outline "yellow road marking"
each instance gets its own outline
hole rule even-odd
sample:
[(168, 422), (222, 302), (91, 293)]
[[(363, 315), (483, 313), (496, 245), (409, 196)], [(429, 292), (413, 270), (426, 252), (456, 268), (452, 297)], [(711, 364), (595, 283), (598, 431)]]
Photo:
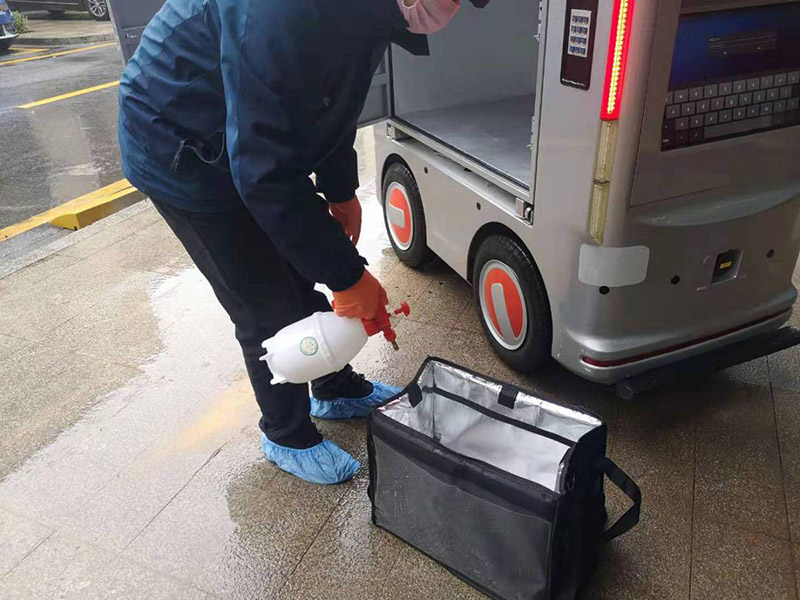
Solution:
[[(8, 53), (14, 55), (18, 58), (21, 58), (30, 55), (49, 51), (49, 48), (32, 48), (12, 48)], [(0, 61), (0, 65), (1, 63), (4, 61)]]
[[(94, 212), (93, 217), (102, 212), (100, 218), (109, 214), (115, 210), (103, 210), (104, 206), (112, 206), (115, 201), (120, 201), (127, 196), (141, 196), (137, 191), (125, 178), (109, 185), (67, 202), (19, 223), (0, 229), (0, 242), (49, 222), (62, 227), (75, 228), (83, 226), (89, 223), (75, 217), (82, 212)], [(116, 210), (125, 207), (118, 202)]]
[(119, 85), (119, 81), (114, 81), (71, 92), (33, 102), (17, 106), (20, 109), (28, 109), (48, 104), (75, 97), (81, 95), (109, 88), (114, 87)]
[(62, 56), (102, 48), (108, 47), (116, 45), (115, 42), (107, 42), (109, 43), (104, 43), (70, 50), (62, 51), (49, 54), (41, 54), (40, 55), (0, 62), (0, 67), (37, 60)]

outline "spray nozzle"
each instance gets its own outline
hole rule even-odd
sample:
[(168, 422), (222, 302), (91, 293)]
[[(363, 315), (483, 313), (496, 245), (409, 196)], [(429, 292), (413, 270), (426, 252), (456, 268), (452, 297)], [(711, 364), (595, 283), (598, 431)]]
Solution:
[(382, 332), (386, 341), (392, 344), (395, 351), (399, 349), (396, 339), (396, 332), (392, 326), (391, 322), (391, 318), (400, 315), (408, 316), (410, 313), (410, 307), (407, 302), (402, 302), (400, 307), (389, 313), (385, 307), (381, 307), (381, 311), (374, 319), (368, 320), (362, 320), (365, 330), (369, 336)]

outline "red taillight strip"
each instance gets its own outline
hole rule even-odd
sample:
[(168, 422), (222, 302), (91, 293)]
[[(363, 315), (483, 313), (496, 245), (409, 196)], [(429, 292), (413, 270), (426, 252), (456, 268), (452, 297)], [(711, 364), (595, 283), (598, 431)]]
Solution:
[(601, 116), (601, 120), (615, 120), (619, 118), (621, 100), (625, 77), (631, 29), (633, 16), (634, 0), (615, 0), (613, 12), (606, 70)]
[(581, 356), (581, 361), (591, 366), (604, 368), (620, 366), (662, 355), (706, 342), (750, 327), (770, 320), (786, 313), (786, 309), (781, 311), (751, 322), (701, 338), (696, 339), (660, 350), (625, 358), (613, 360), (600, 360), (585, 356)]

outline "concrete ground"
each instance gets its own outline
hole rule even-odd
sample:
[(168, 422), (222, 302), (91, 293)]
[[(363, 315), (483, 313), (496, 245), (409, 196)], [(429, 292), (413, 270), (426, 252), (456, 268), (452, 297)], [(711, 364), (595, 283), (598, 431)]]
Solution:
[[(229, 322), (208, 287), (150, 204), (143, 202), (89, 228), (57, 239), (29, 256), (29, 264), (0, 280), (0, 598), (94, 598), (467, 599), (481, 596), (428, 558), (370, 524), (366, 466), (352, 482), (332, 487), (311, 486), (277, 470), (260, 455), (256, 408)], [(613, 599), (798, 599), (800, 564), (800, 353), (797, 349), (747, 364), (692, 386), (666, 390), (634, 403), (618, 401), (606, 388), (587, 383), (557, 367), (538, 377), (521, 377), (495, 359), (479, 330), (468, 286), (440, 262), (415, 272), (400, 264), (389, 249), (368, 165), (363, 165), (365, 224), (360, 248), (395, 302), (406, 298), (415, 312), (398, 329), (399, 353), (374, 338), (354, 363), (371, 377), (405, 385), (427, 354), (441, 356), (555, 399), (562, 399), (600, 412), (610, 424), (609, 455), (639, 483), (645, 496), (640, 526), (608, 545), (585, 597)], [(364, 462), (366, 457), (363, 422), (318, 423), (322, 431)], [(625, 509), (625, 500), (611, 490), (609, 501), (612, 517)]]
[(59, 16), (51, 15), (45, 11), (27, 12), (30, 31), (21, 35), (18, 42), (21, 45), (31, 45), (40, 46), (91, 43), (110, 41), (115, 41), (113, 26), (110, 21), (96, 21), (87, 12), (66, 12)]

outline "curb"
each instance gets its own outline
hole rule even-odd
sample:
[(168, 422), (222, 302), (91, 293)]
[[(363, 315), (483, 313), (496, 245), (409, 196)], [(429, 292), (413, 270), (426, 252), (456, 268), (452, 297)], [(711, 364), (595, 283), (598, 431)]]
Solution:
[(83, 228), (134, 204), (144, 199), (144, 194), (130, 186), (115, 193), (98, 197), (84, 196), (83, 202), (79, 203), (70, 211), (64, 213), (49, 221), (51, 225), (66, 229), (77, 230)]
[(109, 34), (97, 34), (81, 36), (55, 37), (41, 37), (31, 38), (25, 37), (29, 34), (21, 34), (17, 40), (20, 44), (31, 46), (51, 46), (74, 45), (102, 42), (116, 41), (115, 35), (111, 33)]
[(145, 198), (144, 194), (134, 188), (125, 178), (116, 182), (72, 200), (20, 222), (9, 226), (0, 230), (0, 242), (16, 236), (47, 223), (57, 227), (75, 230), (82, 228), (117, 212)]

